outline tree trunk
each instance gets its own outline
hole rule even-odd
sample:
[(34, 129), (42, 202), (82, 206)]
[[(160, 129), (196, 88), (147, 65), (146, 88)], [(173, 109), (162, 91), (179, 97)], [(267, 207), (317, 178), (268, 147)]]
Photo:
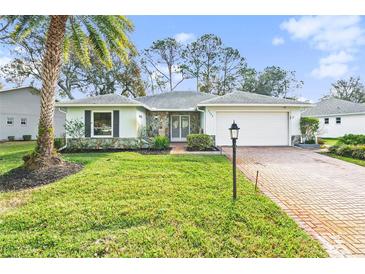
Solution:
[(25, 167), (32, 170), (62, 163), (61, 159), (54, 150), (54, 118), (55, 92), (62, 62), (62, 56), (63, 44), (68, 16), (51, 16), (50, 24), (48, 29), (42, 68), (41, 108), (38, 129), (37, 145), (35, 150), (29, 157), (25, 158)]

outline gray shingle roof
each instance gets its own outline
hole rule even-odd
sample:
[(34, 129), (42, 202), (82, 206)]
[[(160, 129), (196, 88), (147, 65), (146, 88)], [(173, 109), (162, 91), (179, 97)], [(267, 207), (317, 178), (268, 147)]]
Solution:
[(89, 105), (109, 105), (107, 104), (114, 105), (141, 105), (141, 103), (135, 100), (121, 95), (113, 94), (105, 94), (107, 95), (102, 95), (72, 100), (59, 103), (58, 105), (78, 105), (82, 104)]
[(144, 104), (152, 110), (196, 110), (197, 104), (205, 100), (215, 98), (215, 95), (198, 92), (186, 91), (177, 91), (173, 92), (162, 93), (155, 95), (136, 98), (136, 100)]
[(330, 98), (328, 99), (322, 100), (322, 101), (316, 104), (316, 106), (303, 112), (303, 116), (315, 116), (332, 115), (338, 114), (361, 113), (365, 113), (365, 104), (355, 103), (335, 98)]
[(274, 104), (287, 105), (310, 105), (310, 104), (288, 99), (277, 98), (269, 96), (254, 93), (239, 91), (234, 91), (236, 92), (229, 93), (223, 96), (218, 97), (201, 102), (199, 105), (213, 105), (230, 104), (234, 105), (236, 104), (240, 105), (249, 104), (271, 104), (276, 105)]

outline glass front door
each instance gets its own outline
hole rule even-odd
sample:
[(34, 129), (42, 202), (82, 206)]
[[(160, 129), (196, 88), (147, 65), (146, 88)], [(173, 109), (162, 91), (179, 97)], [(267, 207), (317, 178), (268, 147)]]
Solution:
[(187, 135), (189, 135), (190, 131), (190, 116), (188, 115), (171, 115), (171, 141), (186, 141)]

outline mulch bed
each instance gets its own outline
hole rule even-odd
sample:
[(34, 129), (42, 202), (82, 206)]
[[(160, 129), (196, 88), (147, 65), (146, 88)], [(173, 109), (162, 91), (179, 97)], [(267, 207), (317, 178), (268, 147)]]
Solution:
[(21, 167), (12, 170), (0, 176), (0, 191), (10, 191), (26, 189), (44, 185), (54, 182), (61, 179), (65, 177), (76, 173), (80, 171), (83, 167), (82, 165), (74, 163), (65, 162), (61, 165), (52, 166), (48, 168), (44, 168), (40, 170), (33, 171), (29, 171)]
[(217, 147), (213, 147), (202, 150), (195, 148), (191, 148), (187, 147), (186, 150), (189, 151), (204, 151), (202, 152), (207, 151), (207, 152), (211, 151), (220, 151)]
[(165, 150), (147, 149), (115, 149), (109, 148), (111, 149), (65, 149), (59, 152), (63, 153), (61, 154), (67, 153), (65, 154), (72, 153), (103, 153), (122, 152), (134, 152), (142, 154), (169, 154), (172, 148), (169, 148)]

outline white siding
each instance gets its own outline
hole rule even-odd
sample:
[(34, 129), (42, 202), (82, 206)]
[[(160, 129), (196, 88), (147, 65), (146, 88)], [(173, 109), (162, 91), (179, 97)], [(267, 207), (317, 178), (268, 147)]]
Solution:
[[(272, 113), (279, 112), (289, 114), (289, 124), (285, 122), (288, 127), (288, 133), (287, 139), (289, 143), (292, 135), (300, 135), (300, 125), (299, 125), (301, 110), (300, 108), (271, 107), (207, 107), (206, 110), (205, 119), (206, 123), (205, 127), (206, 129), (206, 133), (210, 135), (216, 135), (217, 113), (222, 112), (247, 112), (268, 113)], [(227, 132), (231, 124), (229, 124), (222, 126), (221, 130), (226, 127)]]
[[(32, 135), (32, 139), (36, 138), (38, 131), (38, 125), (40, 110), (40, 97), (33, 89), (27, 88), (21, 88), (8, 91), (0, 92), (0, 140), (4, 140), (8, 138), (8, 136), (14, 136), (18, 140), (22, 139), (22, 135)], [(55, 124), (55, 137), (61, 137), (65, 132), (64, 128), (65, 118), (65, 114), (56, 109), (54, 118)], [(14, 125), (7, 125), (7, 120), (8, 116), (14, 118)], [(27, 118), (27, 125), (21, 125), (21, 118)]]
[(139, 134), (140, 130), (141, 130), (146, 127), (146, 110), (143, 108), (137, 108), (136, 111), (137, 118), (136, 116), (137, 124), (137, 134)]
[[(68, 107), (67, 110), (66, 121), (75, 120), (79, 120), (84, 122), (84, 110), (99, 111), (108, 111), (119, 110), (120, 119), (119, 120), (119, 137), (124, 138), (136, 138), (138, 135), (138, 129), (141, 125), (145, 124), (145, 116), (144, 111), (135, 107)], [(142, 116), (142, 118), (139, 117)], [(141, 119), (141, 121), (138, 120)]]
[[(346, 134), (365, 134), (365, 115), (338, 115), (340, 116), (335, 116), (319, 117), (320, 122), (319, 137), (331, 137), (333, 138), (340, 137)], [(336, 117), (341, 117), (341, 124), (336, 124)], [(329, 117), (329, 124), (324, 124), (324, 119)]]

